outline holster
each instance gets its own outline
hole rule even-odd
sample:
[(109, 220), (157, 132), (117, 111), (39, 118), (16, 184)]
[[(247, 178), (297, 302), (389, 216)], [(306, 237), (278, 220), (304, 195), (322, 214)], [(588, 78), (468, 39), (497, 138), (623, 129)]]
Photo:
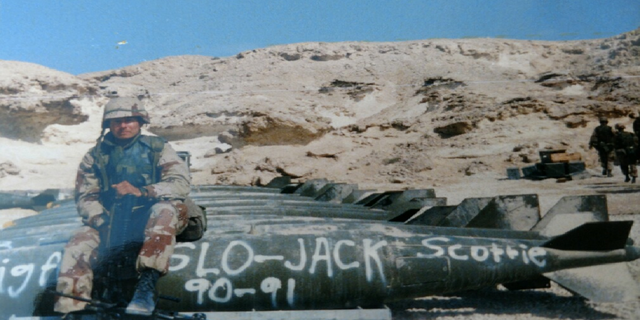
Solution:
[(188, 223), (185, 229), (181, 233), (176, 236), (176, 242), (190, 242), (198, 240), (202, 237), (207, 228), (206, 216), (203, 207), (198, 206), (191, 198), (187, 197), (183, 203), (177, 206), (178, 210), (185, 210), (186, 208), (189, 218)]

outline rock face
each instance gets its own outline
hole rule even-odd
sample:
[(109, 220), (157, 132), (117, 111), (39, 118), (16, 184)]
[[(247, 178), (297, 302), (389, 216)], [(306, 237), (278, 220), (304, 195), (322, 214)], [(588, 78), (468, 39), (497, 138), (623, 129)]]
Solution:
[[(277, 46), (240, 53), (233, 57), (179, 56), (160, 59), (116, 70), (73, 76), (37, 66), (7, 61), (0, 62), (7, 74), (0, 83), (0, 137), (38, 142), (44, 129), (50, 124), (71, 125), (87, 121), (87, 115), (78, 108), (78, 101), (94, 100), (96, 109), (102, 106), (106, 94), (133, 95), (142, 92), (149, 95), (152, 122), (148, 131), (180, 143), (177, 147), (192, 152), (196, 182), (254, 183), (280, 174), (374, 183), (428, 184), (445, 177), (463, 177), (488, 172), (503, 172), (504, 168), (533, 162), (538, 150), (559, 146), (586, 155), (587, 165), (595, 165), (596, 155), (586, 149), (586, 142), (598, 116), (606, 116), (615, 121), (628, 123), (640, 100), (640, 29), (608, 39), (563, 42), (523, 41), (499, 39), (430, 40), (387, 43), (305, 43)], [(327, 145), (345, 146), (344, 151), (331, 157), (317, 157)], [(234, 151), (229, 154), (215, 151), (215, 146), (222, 142), (232, 145)], [(267, 157), (270, 164), (260, 165)]]
[(217, 134), (221, 131), (228, 131), (252, 144), (305, 144), (332, 129), (359, 122), (367, 118), (373, 125), (400, 120), (412, 119), (410, 126), (421, 120), (431, 122), (439, 133), (446, 136), (468, 133), (483, 119), (494, 121), (529, 113), (544, 113), (551, 119), (564, 121), (569, 128), (586, 124), (585, 116), (602, 115), (621, 117), (627, 114), (626, 105), (638, 102), (638, 81), (633, 77), (637, 71), (639, 46), (638, 32), (633, 32), (610, 39), (568, 42), (541, 42), (488, 39), (419, 41), (392, 43), (309, 43), (279, 46), (243, 52), (234, 57), (224, 59), (194, 56), (171, 57), (118, 70), (86, 75), (82, 77), (100, 81), (104, 88), (126, 88), (135, 83), (144, 87), (152, 95), (159, 117), (150, 130), (175, 139)]
[(80, 99), (91, 99), (97, 95), (99, 90), (96, 85), (66, 73), (56, 71), (37, 65), (19, 62), (7, 61), (0, 61), (0, 136), (34, 142), (39, 141), (45, 128), (53, 124), (70, 125), (85, 122), (88, 118), (77, 104)]

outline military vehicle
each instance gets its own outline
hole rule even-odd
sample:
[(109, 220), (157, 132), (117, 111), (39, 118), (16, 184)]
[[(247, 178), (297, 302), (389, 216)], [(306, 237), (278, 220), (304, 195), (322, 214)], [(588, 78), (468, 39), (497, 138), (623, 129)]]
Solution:
[[(509, 289), (546, 288), (551, 280), (586, 298), (596, 301), (638, 300), (640, 293), (625, 263), (640, 258), (640, 247), (633, 246), (629, 238), (632, 221), (609, 221), (605, 197), (601, 195), (565, 197), (541, 217), (537, 195), (513, 195), (467, 199), (456, 205), (446, 205), (446, 199), (436, 197), (433, 189), (380, 192), (359, 189), (355, 186), (318, 179), (292, 185), (286, 179), (261, 187), (221, 186), (194, 186), (191, 195), (195, 202), (206, 209), (208, 229), (200, 241), (177, 243), (169, 274), (158, 281), (158, 292), (172, 298), (159, 300), (155, 319), (213, 319), (226, 312), (308, 312), (322, 310), (357, 312), (356, 316), (345, 314), (336, 317), (367, 319), (366, 310), (382, 310), (388, 302), (501, 285)], [(60, 319), (52, 310), (57, 272), (65, 243), (80, 224), (73, 201), (67, 200), (34, 216), (13, 221), (12, 226), (0, 231), (0, 319)], [(101, 302), (94, 301), (99, 314)], [(115, 312), (109, 319), (123, 316)], [(379, 312), (369, 318), (381, 318)]]

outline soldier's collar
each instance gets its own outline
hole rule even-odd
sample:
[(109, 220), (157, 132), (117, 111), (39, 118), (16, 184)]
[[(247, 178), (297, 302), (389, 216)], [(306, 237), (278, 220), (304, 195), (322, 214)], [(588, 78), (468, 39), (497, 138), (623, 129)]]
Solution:
[(125, 149), (134, 144), (141, 137), (141, 133), (139, 133), (124, 144), (119, 143), (118, 139), (110, 132), (105, 135), (105, 136), (102, 142), (111, 147), (114, 147), (119, 146)]

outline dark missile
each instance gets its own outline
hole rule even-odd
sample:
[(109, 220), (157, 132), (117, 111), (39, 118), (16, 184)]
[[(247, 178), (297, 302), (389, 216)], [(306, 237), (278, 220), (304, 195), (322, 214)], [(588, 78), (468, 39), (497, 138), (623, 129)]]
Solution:
[[(206, 204), (208, 216), (208, 232), (197, 242), (179, 243), (172, 258), (170, 273), (158, 283), (159, 293), (179, 298), (179, 303), (161, 301), (159, 308), (183, 312), (373, 308), (382, 306), (387, 302), (505, 284), (524, 283), (546, 277), (592, 299), (603, 301), (637, 299), (640, 295), (638, 288), (621, 283), (615, 287), (590, 277), (588, 286), (580, 286), (585, 268), (605, 274), (608, 268), (616, 268), (617, 276), (624, 278), (626, 270), (619, 265), (640, 258), (640, 248), (629, 245), (630, 222), (608, 222), (600, 212), (594, 219), (593, 206), (570, 206), (566, 203), (602, 203), (591, 197), (563, 202), (541, 219), (535, 209), (537, 198), (529, 196), (503, 196), (481, 201), (468, 201), (456, 210), (421, 210), (411, 219), (399, 220), (396, 213), (366, 206), (342, 205), (334, 200), (320, 204), (296, 193), (271, 197), (274, 192), (263, 188), (204, 187), (193, 193), (197, 203)], [(48, 223), (33, 228), (38, 219), (31, 217), (16, 221), (15, 226), (0, 231), (0, 318), (36, 316), (52, 316), (53, 296), (47, 291), (55, 287), (57, 271), (64, 245), (80, 223), (70, 203), (63, 203), (60, 207), (44, 211), (37, 216)], [(402, 208), (393, 200), (412, 201), (409, 192), (402, 196), (394, 193), (385, 198), (384, 207)], [(234, 207), (232, 194), (243, 200), (254, 198), (265, 210), (255, 211), (254, 203), (239, 201)], [(575, 221), (588, 223), (554, 228), (554, 221)], [(527, 217), (527, 224), (513, 223), (513, 216)], [(428, 219), (424, 216), (436, 211), (438, 219)], [(308, 188), (306, 192), (314, 199), (319, 197)], [(417, 192), (416, 197), (424, 198), (427, 193)], [(566, 218), (566, 215), (580, 216), (585, 219)]]
[(19, 208), (39, 210), (46, 208), (47, 204), (51, 203), (57, 200), (56, 198), (59, 192), (58, 190), (49, 189), (35, 196), (31, 196), (15, 193), (6, 193), (4, 192), (0, 193), (0, 209)]

